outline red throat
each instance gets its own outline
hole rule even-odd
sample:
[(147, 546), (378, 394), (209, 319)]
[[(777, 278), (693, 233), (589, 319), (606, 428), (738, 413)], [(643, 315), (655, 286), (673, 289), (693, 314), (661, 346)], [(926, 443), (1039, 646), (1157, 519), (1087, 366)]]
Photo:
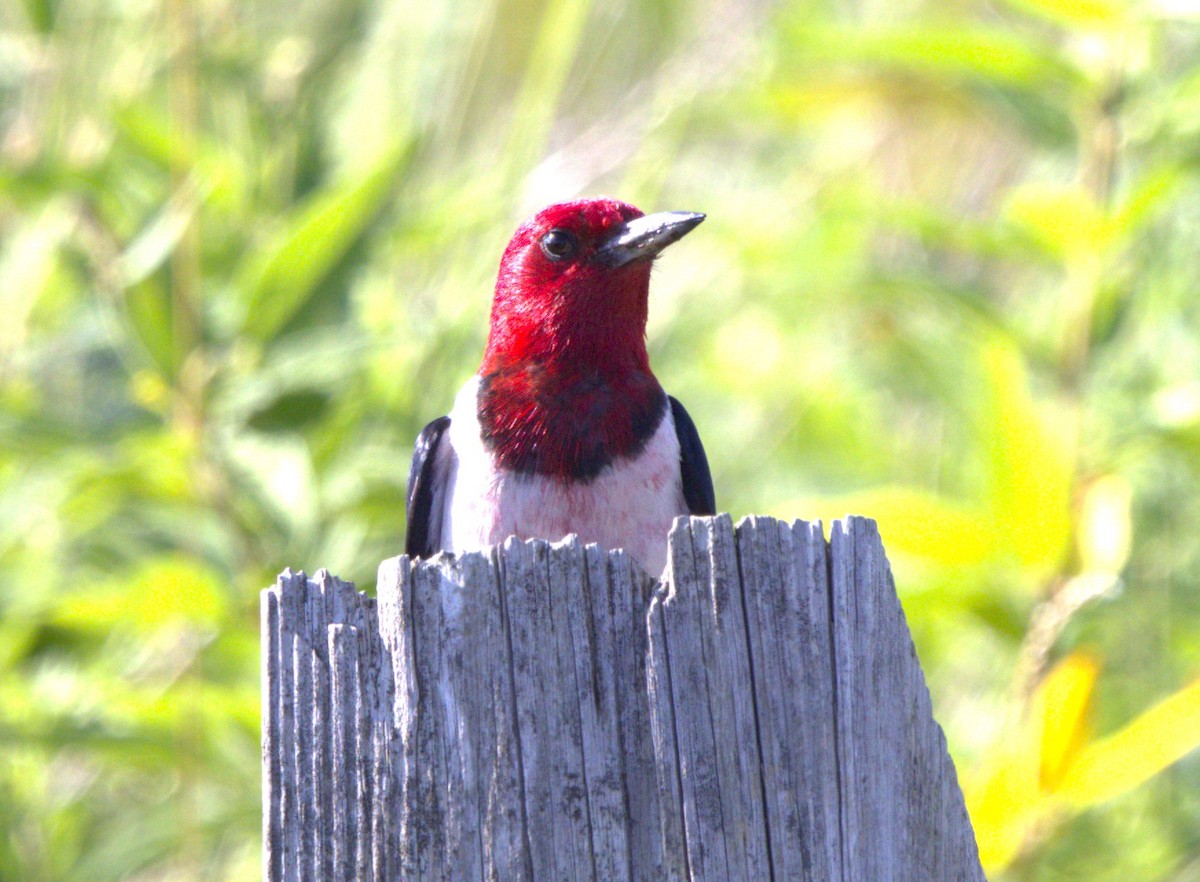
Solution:
[[(611, 200), (587, 200), (548, 208), (519, 228), (505, 252), (496, 285), (489, 339), (480, 371), (479, 416), (484, 439), (502, 467), (515, 471), (553, 476), (566, 480), (590, 480), (615, 459), (639, 452), (665, 414), (666, 397), (651, 371), (645, 345), (650, 261), (644, 260), (613, 268), (592, 256), (609, 231), (642, 213), (629, 205)], [(569, 231), (579, 250), (571, 262), (556, 262), (544, 253), (538, 242), (552, 229)]]

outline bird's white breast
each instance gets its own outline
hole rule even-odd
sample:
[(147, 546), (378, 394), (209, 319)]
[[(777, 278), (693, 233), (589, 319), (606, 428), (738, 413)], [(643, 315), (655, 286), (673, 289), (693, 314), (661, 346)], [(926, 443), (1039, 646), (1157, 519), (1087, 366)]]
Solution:
[(499, 543), (511, 535), (555, 541), (573, 532), (585, 543), (595, 542), (608, 549), (625, 548), (649, 574), (658, 576), (666, 565), (666, 536), (675, 517), (687, 513), (681, 482), (679, 445), (670, 407), (647, 445), (636, 456), (618, 459), (588, 483), (567, 481), (545, 476), (514, 473), (497, 467), (492, 455), (483, 444), (477, 414), (478, 376), (461, 388), (450, 415), (447, 485), (442, 524), (441, 546), (456, 553)]

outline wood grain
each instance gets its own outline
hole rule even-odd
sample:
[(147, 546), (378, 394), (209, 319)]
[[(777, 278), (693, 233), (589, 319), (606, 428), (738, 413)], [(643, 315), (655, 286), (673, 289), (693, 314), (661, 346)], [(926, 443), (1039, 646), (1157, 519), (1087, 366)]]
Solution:
[(266, 880), (495, 880), (629, 882), (758, 880), (983, 880), (972, 831), (873, 521), (856, 517), (835, 523), (828, 543), (819, 524), (752, 517), (736, 525), (722, 515), (676, 521), (665, 580), (655, 584), (624, 555), (576, 542), (510, 541), (488, 552), (414, 562), (400, 556), (380, 565), (376, 600), (322, 571), (313, 578), (287, 570), (263, 596), (263, 875)]

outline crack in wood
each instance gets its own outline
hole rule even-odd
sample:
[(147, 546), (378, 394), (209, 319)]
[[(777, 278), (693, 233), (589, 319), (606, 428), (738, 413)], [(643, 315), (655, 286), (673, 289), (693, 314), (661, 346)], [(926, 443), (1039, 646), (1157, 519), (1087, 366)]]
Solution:
[(263, 876), (270, 882), (321, 880), (498, 880), (518, 882), (759, 882), (765, 880), (980, 882), (984, 877), (952, 763), (937, 725), (875, 524), (861, 517), (835, 522), (827, 543), (818, 524), (751, 517), (737, 524), (724, 516), (678, 520), (670, 536), (670, 571), (657, 586), (623, 554), (580, 544), (510, 541), (490, 552), (416, 562), (396, 557), (380, 566), (377, 602), (321, 570), (314, 579), (287, 569), (262, 597), (263, 749)]

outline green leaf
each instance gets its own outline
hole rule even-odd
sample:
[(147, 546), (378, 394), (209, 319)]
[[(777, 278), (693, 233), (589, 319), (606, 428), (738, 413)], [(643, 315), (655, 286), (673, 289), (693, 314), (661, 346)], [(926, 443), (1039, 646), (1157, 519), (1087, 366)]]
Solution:
[(203, 198), (198, 182), (193, 178), (185, 183), (162, 207), (145, 227), (127, 246), (118, 259), (118, 269), (122, 283), (127, 286), (137, 284), (145, 279), (168, 259), (191, 223)]
[(323, 280), (361, 236), (391, 194), (398, 175), (411, 153), (410, 144), (387, 153), (376, 165), (350, 180), (338, 182), (316, 193), (286, 221), (283, 228), (264, 248), (251, 254), (237, 271), (236, 286), (244, 304), (243, 329), (246, 334), (261, 341), (270, 340), (312, 297)]
[[(820, 83), (827, 91), (829, 83), (848, 78), (870, 82), (870, 91), (892, 104), (908, 107), (918, 103), (945, 111), (958, 107), (976, 115), (979, 109), (990, 108), (1017, 124), (1041, 145), (1058, 147), (1071, 144), (1076, 136), (1071, 113), (1073, 105), (1093, 92), (1086, 75), (1051, 45), (1021, 37), (997, 28), (957, 27), (948, 24), (870, 29), (814, 25), (806, 18), (788, 30), (779, 79), (786, 93), (811, 80)], [(857, 102), (842, 100), (843, 107)]]
[(126, 290), (124, 299), (125, 317), (139, 342), (149, 357), (165, 376), (174, 376), (183, 355), (176, 351), (172, 321), (172, 307), (166, 292), (156, 278), (148, 278)]
[(248, 419), (247, 425), (256, 430), (264, 432), (281, 432), (294, 431), (318, 421), (323, 417), (330, 402), (330, 395), (312, 389), (300, 389), (280, 396), (268, 405), (255, 413)]
[(23, 345), (33, 329), (37, 308), (45, 293), (52, 287), (60, 263), (62, 246), (68, 239), (75, 220), (64, 199), (56, 199), (50, 202), (34, 217), (5, 241), (0, 236), (0, 312), (4, 319), (0, 326), (0, 356), (8, 354)]
[(1006, 0), (1010, 5), (1019, 10), (1039, 15), (1066, 26), (1115, 25), (1125, 20), (1127, 4), (1118, 0)]
[(824, 63), (840, 61), (900, 67), (908, 71), (943, 79), (947, 77), (972, 78), (993, 84), (1035, 89), (1052, 85), (1069, 90), (1083, 82), (1080, 72), (1050, 50), (1043, 50), (1034, 43), (1003, 31), (931, 26), (868, 31), (836, 27), (814, 27), (804, 24), (788, 31), (799, 61)]
[(146, 562), (130, 582), (117, 579), (67, 595), (56, 609), (53, 619), (59, 625), (81, 629), (94, 628), (106, 629), (117, 623), (142, 631), (151, 631), (180, 622), (213, 625), (223, 616), (226, 603), (219, 576), (199, 562), (173, 555)]
[(1048, 186), (1041, 184), (1032, 184), (1014, 189), (1010, 194), (1004, 213), (1010, 222), (1025, 229), (1036, 242), (1050, 255), (1065, 260), (1084, 255), (1102, 254), (1110, 248), (1115, 239), (1114, 227), (1093, 194), (1079, 186)]
[(166, 170), (188, 168), (190, 177), (189, 186), (201, 191), (205, 201), (233, 213), (244, 209), (247, 170), (244, 163), (227, 143), (202, 131), (194, 133), (194, 139), (175, 138), (175, 128), (171, 118), (150, 102), (127, 104), (114, 111), (112, 121), (122, 143), (135, 153)]
[(25, 0), (25, 9), (30, 22), (39, 33), (48, 34), (53, 30), (57, 11), (57, 3), (52, 0)]

